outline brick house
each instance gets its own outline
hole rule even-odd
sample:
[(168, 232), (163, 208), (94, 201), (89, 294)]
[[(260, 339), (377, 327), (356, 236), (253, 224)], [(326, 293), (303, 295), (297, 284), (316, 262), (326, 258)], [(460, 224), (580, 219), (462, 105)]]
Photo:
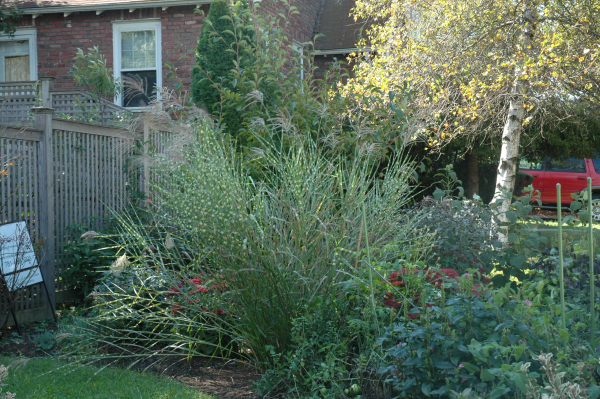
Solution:
[[(150, 91), (154, 85), (168, 86), (165, 64), (172, 63), (187, 85), (191, 82), (189, 70), (194, 63), (193, 57), (179, 61), (180, 57), (191, 49), (195, 50), (197, 41), (203, 22), (203, 14), (193, 12), (198, 6), (207, 16), (211, 0), (9, 0), (7, 6), (16, 6), (24, 11), (24, 16), (21, 20), (14, 38), (0, 35), (0, 82), (32, 81), (41, 76), (55, 77), (55, 89), (62, 90), (74, 88), (74, 83), (68, 73), (78, 48), (86, 49), (98, 45), (117, 76), (121, 78), (136, 75), (146, 79)], [(296, 0), (295, 4), (299, 11), (293, 18), (288, 36), (299, 43), (309, 41), (319, 32), (327, 35), (317, 40), (317, 48), (323, 52), (315, 58), (317, 64), (324, 68), (331, 63), (334, 57), (340, 58), (354, 50), (359, 26), (348, 16), (354, 0)], [(115, 101), (119, 105), (129, 107), (140, 105), (122, 96)], [(259, 5), (267, 13), (275, 14), (281, 11), (268, 7), (266, 2)]]
[(318, 37), (315, 42), (315, 47), (318, 52), (315, 56), (315, 66), (318, 68), (316, 74), (318, 78), (322, 78), (324, 71), (328, 69), (336, 60), (340, 61), (346, 59), (349, 54), (357, 51), (357, 41), (361, 34), (361, 30), (365, 25), (364, 21), (355, 21), (350, 15), (354, 4), (354, 0), (325, 0), (324, 4), (318, 19), (317, 29), (315, 31), (323, 36)]

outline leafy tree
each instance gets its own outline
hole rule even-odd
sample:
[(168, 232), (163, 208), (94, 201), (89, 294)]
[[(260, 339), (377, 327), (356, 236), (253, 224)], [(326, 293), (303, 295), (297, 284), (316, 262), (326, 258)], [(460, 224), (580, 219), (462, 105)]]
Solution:
[(230, 133), (237, 133), (240, 128), (241, 121), (235, 101), (224, 101), (224, 97), (230, 97), (238, 91), (236, 79), (230, 79), (232, 70), (237, 70), (241, 73), (251, 64), (253, 58), (250, 44), (253, 40), (253, 32), (245, 26), (243, 19), (247, 7), (246, 3), (240, 2), (229, 4), (227, 0), (216, 0), (212, 3), (199, 37), (197, 49), (196, 64), (192, 71), (192, 99), (196, 105), (206, 107), (208, 112), (217, 115), (220, 123), (225, 125)]
[(21, 18), (23, 13), (22, 11), (16, 8), (6, 9), (0, 9), (0, 34), (4, 34), (8, 35), (12, 37), (16, 31), (15, 22)]
[(357, 0), (355, 11), (357, 17), (369, 17), (386, 22), (374, 24), (369, 33), (369, 44), (376, 54), (357, 68), (357, 82), (366, 90), (372, 85), (380, 89), (391, 90), (400, 82), (408, 81), (415, 92), (413, 106), (415, 121), (420, 121), (414, 128), (415, 134), (424, 135), (432, 146), (460, 136), (480, 139), (487, 136), (498, 138), (501, 132), (501, 153), (497, 174), (495, 199), (513, 188), (516, 180), (521, 134), (524, 128), (554, 126), (558, 122), (577, 118), (582, 108), (596, 107), (600, 99), (598, 95), (600, 70), (597, 61), (600, 54), (600, 0), (525, 0), (517, 2), (510, 0)]

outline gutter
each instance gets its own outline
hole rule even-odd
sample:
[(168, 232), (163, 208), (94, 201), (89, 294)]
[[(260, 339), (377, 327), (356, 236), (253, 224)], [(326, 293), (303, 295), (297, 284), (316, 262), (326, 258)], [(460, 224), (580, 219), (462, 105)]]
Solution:
[(105, 11), (114, 10), (129, 9), (131, 13), (135, 9), (160, 7), (164, 10), (170, 7), (195, 5), (198, 7), (205, 4), (210, 4), (213, 0), (157, 0), (153, 1), (134, 1), (114, 3), (109, 2), (105, 3), (97, 3), (89, 5), (63, 6), (40, 7), (36, 7), (21, 9), (25, 15), (32, 15), (34, 18), (43, 14), (62, 13), (66, 16), (74, 12), (90, 12), (95, 11), (97, 15)]
[(328, 55), (347, 54), (355, 52), (370, 52), (371, 48), (367, 47), (359, 49), (360, 48), (347, 48), (335, 49), (319, 50), (315, 50), (314, 54), (317, 55)]

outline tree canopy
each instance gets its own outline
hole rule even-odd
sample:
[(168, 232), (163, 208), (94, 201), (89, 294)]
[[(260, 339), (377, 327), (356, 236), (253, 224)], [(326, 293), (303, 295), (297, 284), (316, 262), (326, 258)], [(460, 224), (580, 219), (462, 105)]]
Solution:
[(414, 91), (412, 108), (417, 126), (416, 133), (427, 138), (432, 146), (462, 135), (473, 138), (488, 135), (501, 136), (501, 157), (498, 170), (496, 198), (504, 191), (512, 191), (518, 162), (520, 135), (524, 128), (529, 132), (542, 135), (547, 126), (554, 127), (580, 117), (582, 109), (597, 109), (599, 101), (600, 70), (597, 63), (600, 50), (600, 0), (429, 0), (356, 0), (355, 16), (363, 18), (374, 18), (377, 22), (368, 31), (368, 43), (373, 54), (358, 65), (355, 85), (362, 85), (364, 90), (374, 87), (387, 91), (394, 90), (406, 80)]

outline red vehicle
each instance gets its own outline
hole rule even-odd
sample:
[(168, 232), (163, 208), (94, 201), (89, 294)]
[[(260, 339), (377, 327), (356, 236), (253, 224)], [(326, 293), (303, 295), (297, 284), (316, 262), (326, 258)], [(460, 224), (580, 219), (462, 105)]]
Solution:
[[(562, 160), (554, 160), (548, 159), (544, 162), (532, 163), (522, 160), (519, 167), (520, 170), (534, 177), (533, 184), (534, 189), (539, 190), (541, 197), (542, 205), (557, 205), (557, 197), (556, 184), (561, 183), (561, 203), (565, 206), (569, 206), (573, 199), (571, 194), (580, 192), (587, 188), (587, 178), (592, 177), (592, 199), (600, 199), (600, 158), (596, 159), (583, 159), (570, 158)], [(592, 209), (592, 216), (596, 221), (600, 221), (600, 204), (596, 204)]]

